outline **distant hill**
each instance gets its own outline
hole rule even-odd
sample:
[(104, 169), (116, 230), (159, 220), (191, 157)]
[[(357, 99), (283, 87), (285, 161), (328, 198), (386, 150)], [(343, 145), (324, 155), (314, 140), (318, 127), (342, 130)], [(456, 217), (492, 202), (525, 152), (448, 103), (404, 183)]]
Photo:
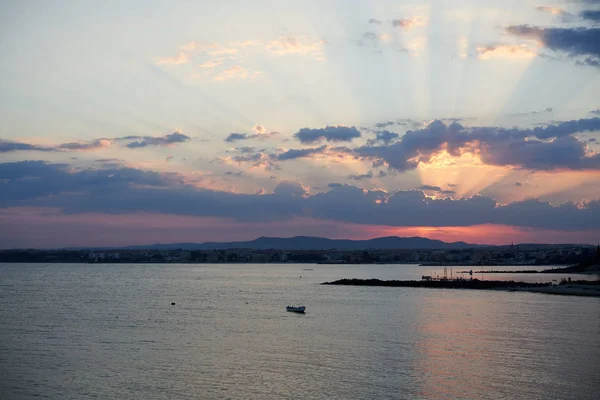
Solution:
[(252, 249), (263, 250), (267, 249), (288, 250), (353, 250), (376, 249), (424, 249), (428, 250), (441, 249), (461, 249), (474, 248), (483, 246), (461, 242), (454, 242), (450, 243), (419, 237), (406, 238), (393, 236), (364, 240), (332, 239), (317, 237), (297, 236), (289, 238), (262, 237), (249, 241), (227, 242), (183, 243), (159, 244), (123, 247), (122, 249), (134, 250), (145, 249), (170, 250), (174, 249), (197, 250), (246, 249)]

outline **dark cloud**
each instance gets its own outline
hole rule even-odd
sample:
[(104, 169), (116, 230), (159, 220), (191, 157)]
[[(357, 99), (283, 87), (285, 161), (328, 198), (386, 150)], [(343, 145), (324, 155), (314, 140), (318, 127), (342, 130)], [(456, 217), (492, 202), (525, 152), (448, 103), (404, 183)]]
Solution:
[(79, 141), (69, 142), (52, 146), (40, 146), (31, 144), (9, 141), (0, 139), (0, 153), (16, 151), (43, 151), (47, 152), (74, 151), (81, 151), (94, 150), (106, 147), (116, 143), (128, 142), (125, 147), (132, 149), (143, 148), (149, 146), (166, 146), (177, 143), (182, 143), (192, 139), (191, 138), (179, 132), (175, 132), (161, 137), (143, 136), (129, 136), (113, 138), (101, 138), (88, 141)]
[(274, 156), (277, 160), (281, 161), (309, 157), (316, 154), (322, 154), (327, 148), (326, 144), (322, 146), (317, 148), (297, 149), (291, 149), (279, 154)]
[(246, 140), (257, 139), (264, 140), (278, 134), (278, 132), (265, 132), (262, 126), (257, 125), (253, 128), (258, 132), (254, 134), (238, 133), (231, 133), (226, 137), (225, 142), (232, 142), (242, 140)]
[(397, 139), (400, 135), (398, 133), (392, 132), (385, 130), (381, 131), (376, 132), (376, 136), (375, 140), (383, 142), (384, 144), (388, 144), (393, 141)]
[(142, 148), (150, 146), (166, 146), (172, 144), (185, 142), (191, 139), (190, 137), (179, 132), (175, 132), (161, 137), (141, 136), (129, 136), (117, 139), (120, 140), (135, 140), (127, 145), (125, 146), (131, 149), (138, 148)]
[(384, 122), (376, 123), (374, 126), (377, 128), (384, 128), (395, 124), (394, 123), (393, 121), (386, 121)]
[(457, 123), (447, 125), (438, 119), (422, 129), (407, 132), (400, 140), (390, 145), (379, 146), (367, 145), (356, 148), (352, 151), (358, 156), (373, 160), (384, 160), (393, 170), (404, 171), (415, 169), (420, 163), (427, 163), (436, 154), (444, 148), (453, 156), (459, 156), (464, 152), (478, 152), (483, 162), (487, 164), (503, 166), (514, 166), (529, 169), (551, 170), (556, 169), (600, 169), (600, 154), (589, 155), (584, 141), (583, 143), (572, 134), (589, 131), (600, 130), (600, 118), (592, 118), (564, 122), (559, 124), (531, 129), (509, 129), (494, 127), (480, 127), (466, 128)]
[(407, 19), (395, 19), (391, 21), (392, 26), (395, 27), (407, 28), (411, 27), (414, 23), (415, 22), (411, 19), (405, 18)]
[(514, 25), (506, 28), (506, 32), (510, 34), (528, 39), (534, 39), (538, 41), (545, 47), (551, 50), (564, 53), (571, 57), (583, 57), (576, 62), (583, 64), (598, 66), (600, 62), (600, 28), (543, 28), (527, 25)]
[(62, 193), (69, 193), (76, 198), (83, 193), (94, 195), (104, 192), (108, 193), (113, 190), (117, 190), (133, 184), (158, 187), (173, 186), (179, 183), (179, 179), (172, 179), (167, 175), (162, 175), (156, 172), (129, 168), (92, 168), (80, 170), (72, 170), (68, 164), (51, 164), (41, 161), (22, 161), (20, 162), (0, 164), (0, 180), (5, 180), (5, 184), (0, 184), (0, 204), (5, 206), (16, 200), (32, 200)]
[(228, 171), (224, 173), (225, 175), (232, 176), (238, 176), (238, 177), (243, 175), (243, 171), (234, 172), (232, 171)]
[(106, 147), (106, 139), (97, 139), (87, 142), (71, 142), (58, 145), (56, 148), (62, 150), (74, 151), (83, 150), (93, 150), (101, 148)]
[(518, 182), (517, 183), (516, 181), (515, 186), (520, 187), (522, 186), (522, 183)]
[(114, 158), (100, 158), (102, 159), (98, 159), (94, 160), (95, 162), (104, 163), (119, 163), (124, 161), (125, 160)]
[(361, 137), (361, 133), (356, 127), (336, 126), (327, 126), (326, 128), (318, 129), (314, 129), (304, 128), (298, 131), (294, 136), (297, 139), (304, 144), (308, 144), (324, 140), (334, 142), (352, 141), (353, 139)]
[(370, 169), (370, 171), (364, 174), (353, 175), (349, 175), (348, 178), (348, 179), (355, 180), (359, 181), (360, 180), (370, 179), (373, 178), (373, 173)]
[(585, 10), (580, 13), (579, 16), (584, 19), (596, 22), (600, 22), (600, 10)]
[(311, 194), (309, 189), (298, 182), (281, 181), (272, 194), (241, 194), (203, 189), (186, 184), (182, 176), (175, 174), (162, 174), (130, 168), (74, 169), (64, 164), (51, 164), (39, 161), (0, 164), (0, 206), (58, 207), (65, 213), (77, 213), (92, 212), (118, 214), (137, 212), (149, 212), (234, 218), (239, 221), (279, 221), (297, 217), (307, 217), (365, 224), (382, 224), (392, 226), (467, 226), (481, 224), (501, 224), (550, 229), (596, 229), (600, 224), (600, 201), (592, 201), (581, 204), (566, 203), (556, 206), (537, 200), (526, 200), (503, 205), (489, 197), (481, 196), (457, 199), (428, 197), (421, 190), (399, 191), (390, 193), (380, 190), (368, 190), (350, 185), (330, 184), (324, 193)]
[(369, 19), (368, 23), (372, 24), (376, 24), (379, 25), (383, 22), (382, 21), (374, 18), (370, 18), (372, 19)]
[(248, 134), (242, 133), (231, 133), (226, 137), (225, 141), (228, 142), (232, 142), (240, 140), (247, 140), (248, 138)]
[(246, 153), (232, 157), (217, 158), (213, 161), (229, 163), (231, 161), (239, 164), (243, 164), (247, 163), (254, 167), (261, 167), (268, 171), (281, 169), (280, 168), (279, 164), (274, 161), (274, 156), (262, 151), (259, 151), (255, 153)]
[(54, 148), (50, 147), (39, 146), (31, 144), (24, 143), (4, 140), (0, 138), (0, 153), (3, 153), (17, 151), (56, 151)]

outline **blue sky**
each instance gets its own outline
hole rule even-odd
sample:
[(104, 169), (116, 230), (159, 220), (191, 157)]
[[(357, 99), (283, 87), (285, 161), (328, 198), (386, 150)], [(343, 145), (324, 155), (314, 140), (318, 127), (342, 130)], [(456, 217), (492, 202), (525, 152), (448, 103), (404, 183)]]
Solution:
[[(0, 92), (0, 238), (6, 247), (144, 243), (148, 241), (249, 239), (262, 234), (289, 236), (299, 234), (364, 237), (382, 234), (416, 234), (445, 239), (503, 242), (512, 235), (517, 240), (600, 241), (594, 222), (600, 219), (600, 94), (600, 1), (414, 2), (380, 1), (202, 1), (198, 2), (134, 1), (23, 1), (3, 5), (0, 19), (1, 71)], [(404, 199), (403, 207), (437, 217), (393, 218), (397, 199)], [(238, 212), (210, 201), (206, 197), (227, 199), (229, 207), (247, 209), (262, 219), (251, 223)], [(118, 235), (129, 219), (136, 220), (138, 236)], [(186, 229), (180, 224), (186, 214), (198, 219)], [(99, 235), (86, 241), (81, 235), (95, 230)], [(113, 222), (99, 228), (98, 219)], [(169, 226), (169, 235), (155, 226)], [(196, 198), (192, 212), (187, 202)], [(58, 225), (62, 235), (52, 234)]]

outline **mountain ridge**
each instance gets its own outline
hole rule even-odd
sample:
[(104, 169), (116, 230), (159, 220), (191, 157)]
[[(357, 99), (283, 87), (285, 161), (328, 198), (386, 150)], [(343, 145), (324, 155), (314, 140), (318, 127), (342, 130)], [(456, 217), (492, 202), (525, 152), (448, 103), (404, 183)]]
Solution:
[(78, 247), (77, 249), (101, 250), (105, 249), (126, 250), (224, 250), (228, 249), (279, 250), (355, 250), (378, 249), (405, 249), (442, 250), (463, 249), (483, 247), (492, 247), (487, 245), (470, 244), (462, 241), (454, 242), (446, 242), (439, 240), (420, 237), (408, 237), (388, 236), (363, 240), (341, 239), (333, 239), (310, 236), (296, 236), (287, 238), (262, 236), (249, 241), (186, 243), (158, 243), (147, 245), (137, 245), (117, 247)]

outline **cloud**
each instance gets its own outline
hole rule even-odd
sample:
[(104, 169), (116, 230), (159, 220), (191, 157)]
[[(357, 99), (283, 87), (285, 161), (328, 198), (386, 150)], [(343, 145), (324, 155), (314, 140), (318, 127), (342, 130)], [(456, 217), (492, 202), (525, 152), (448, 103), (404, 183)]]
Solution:
[(287, 198), (291, 197), (304, 198), (310, 194), (310, 188), (297, 181), (282, 181), (274, 188), (273, 195)]
[(183, 51), (181, 51), (176, 56), (160, 58), (156, 62), (160, 65), (168, 64), (175, 65), (185, 64), (189, 62), (190, 58), (189, 59), (189, 54)]
[(536, 9), (538, 11), (545, 12), (549, 13), (553, 15), (563, 15), (570, 14), (565, 11), (559, 8), (547, 6), (537, 6)]
[(348, 179), (360, 181), (358, 180), (361, 180), (369, 179), (373, 178), (373, 173), (370, 169), (370, 171), (364, 174), (354, 175), (350, 175), (349, 174)]
[(214, 76), (213, 79), (219, 81), (223, 81), (233, 79), (243, 79), (241, 80), (247, 79), (249, 75), (247, 71), (243, 67), (236, 65), (221, 71)]
[(600, 10), (585, 10), (580, 13), (579, 16), (584, 19), (595, 22), (600, 22)]
[(576, 58), (577, 64), (585, 64), (598, 67), (600, 64), (600, 28), (543, 28), (527, 25), (514, 25), (506, 28), (507, 33), (515, 36), (538, 41), (541, 45), (550, 50), (564, 53), (569, 56)]
[(316, 154), (321, 154), (325, 152), (328, 147), (325, 145), (316, 148), (298, 149), (291, 149), (277, 155), (275, 157), (278, 161), (282, 161), (300, 158), (304, 158), (309, 157)]
[(490, 45), (483, 47), (477, 47), (476, 49), (478, 58), (484, 60), (495, 58), (527, 59), (537, 56), (537, 53), (523, 44), (519, 45), (512, 45), (499, 44), (495, 45)]
[(272, 155), (262, 151), (256, 151), (254, 152), (249, 151), (245, 152), (241, 152), (242, 154), (235, 156), (218, 157), (212, 161), (228, 165), (235, 164), (249, 164), (253, 168), (263, 168), (267, 171), (270, 171), (280, 169), (280, 167)]
[(360, 131), (353, 126), (352, 127), (340, 126), (327, 126), (326, 128), (318, 129), (301, 128), (294, 136), (294, 137), (304, 144), (308, 144), (324, 140), (334, 142), (348, 142), (361, 137)]
[(208, 61), (198, 65), (199, 68), (208, 69), (213, 69), (223, 63), (223, 61), (219, 60), (211, 60), (209, 61)]
[(369, 19), (368, 23), (372, 24), (376, 24), (379, 25), (383, 22), (382, 21), (374, 18), (370, 18), (372, 19)]
[(224, 173), (224, 174), (228, 176), (236, 176), (238, 177), (243, 175), (243, 171), (234, 172), (232, 171), (228, 171)]
[(256, 124), (255, 126), (254, 124), (253, 131), (257, 134), (262, 134), (266, 132), (266, 130), (263, 126)]
[(225, 142), (232, 142), (244, 140), (258, 139), (263, 140), (274, 136), (280, 134), (277, 132), (265, 132), (264, 127), (257, 125), (255, 125), (253, 129), (256, 132), (261, 130), (261, 133), (250, 134), (242, 133), (231, 133), (225, 138)]
[[(100, 148), (109, 147), (112, 145), (112, 141), (109, 139), (96, 139), (88, 142), (82, 141), (74, 142), (70, 142), (59, 145), (55, 147), (60, 150), (75, 151), (95, 150)], [(119, 138), (115, 139), (119, 141)]]
[(395, 124), (394, 123), (393, 121), (386, 121), (384, 122), (376, 123), (374, 126), (377, 128), (384, 128)]
[(176, 174), (163, 174), (126, 167), (98, 169), (76, 169), (64, 164), (52, 164), (39, 161), (0, 164), (0, 207), (58, 207), (64, 214), (93, 213), (117, 214), (140, 213), (161, 213), (232, 218), (238, 221), (281, 221), (296, 217), (307, 217), (326, 220), (394, 226), (467, 226), (483, 224), (501, 224), (537, 228), (573, 230), (594, 229), (600, 226), (600, 201), (594, 200), (579, 204), (569, 203), (558, 205), (531, 199), (502, 205), (492, 198), (484, 196), (475, 196), (467, 198), (434, 198), (426, 195), (420, 190), (398, 191), (391, 193), (379, 189), (371, 190), (349, 185), (330, 184), (326, 192), (313, 194), (302, 182), (284, 181), (279, 183), (272, 193), (256, 194), (245, 194), (203, 189), (187, 184), (183, 176)]
[(564, 122), (559, 124), (531, 129), (509, 129), (494, 127), (477, 127), (467, 128), (458, 123), (448, 125), (438, 120), (432, 122), (422, 129), (407, 132), (400, 140), (390, 145), (374, 146), (369, 144), (353, 149), (353, 154), (372, 160), (383, 160), (391, 168), (401, 172), (414, 169), (421, 163), (429, 163), (434, 155), (446, 150), (451, 156), (457, 157), (464, 153), (473, 153), (478, 155), (484, 163), (491, 165), (508, 166), (529, 169), (551, 170), (555, 169), (594, 170), (600, 169), (600, 154), (591, 153), (584, 142), (575, 137), (575, 133), (600, 130), (600, 118), (591, 118)]
[(324, 59), (324, 46), (326, 42), (321, 39), (315, 39), (304, 36), (294, 37), (296, 36), (281, 36), (276, 39), (269, 42), (266, 46), (267, 51), (273, 55), (278, 55), (299, 54), (312, 57), (318, 60)]
[(113, 138), (107, 138), (93, 139), (89, 141), (76, 141), (50, 146), (42, 146), (19, 142), (8, 141), (0, 139), (0, 153), (16, 151), (41, 151), (45, 152), (78, 151), (82, 151), (95, 150), (109, 147), (115, 144), (126, 143), (126, 147), (132, 149), (150, 146), (166, 146), (177, 143), (182, 143), (192, 139), (178, 131), (161, 137), (145, 136), (129, 136)]
[(391, 20), (391, 25), (394, 27), (398, 27), (404, 29), (409, 29), (413, 27), (425, 25), (427, 20), (425, 17), (421, 17), (417, 16), (415, 17), (405, 18), (401, 19), (397, 19)]
[(241, 140), (245, 140), (249, 139), (249, 135), (244, 133), (230, 133), (225, 139), (226, 142), (232, 142)]
[(385, 130), (381, 131), (376, 132), (376, 136), (375, 140), (383, 142), (386, 145), (395, 140), (400, 136), (398, 133), (392, 132)]
[(32, 144), (11, 141), (0, 139), (0, 153), (4, 153), (16, 151), (55, 151), (57, 150), (53, 147), (40, 146)]
[(591, 114), (600, 115), (600, 109), (598, 109), (590, 111)]
[(129, 136), (116, 139), (119, 140), (135, 140), (125, 146), (131, 149), (148, 147), (149, 146), (167, 146), (173, 144), (179, 143), (183, 143), (190, 140), (190, 137), (180, 132), (176, 132), (169, 134), (162, 137), (140, 136)]
[(508, 114), (511, 116), (527, 116), (540, 114), (547, 113), (553, 113), (555, 108), (549, 107), (539, 111), (534, 111), (518, 113)]

